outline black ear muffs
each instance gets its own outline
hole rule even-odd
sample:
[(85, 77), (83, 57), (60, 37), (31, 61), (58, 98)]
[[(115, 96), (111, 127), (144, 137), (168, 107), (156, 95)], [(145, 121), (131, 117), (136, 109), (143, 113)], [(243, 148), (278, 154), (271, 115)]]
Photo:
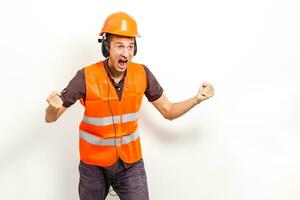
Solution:
[(134, 57), (137, 53), (137, 45), (136, 38), (134, 38)]
[(104, 37), (102, 43), (101, 49), (102, 53), (105, 58), (109, 57), (109, 45), (106, 39), (106, 37)]
[[(106, 38), (104, 35), (101, 40), (101, 38), (98, 39), (99, 44), (100, 43), (102, 43), (101, 45), (101, 49), (102, 53), (105, 58), (109, 57), (109, 48), (107, 40), (106, 42)], [(134, 57), (137, 53), (137, 45), (135, 37), (134, 40)]]

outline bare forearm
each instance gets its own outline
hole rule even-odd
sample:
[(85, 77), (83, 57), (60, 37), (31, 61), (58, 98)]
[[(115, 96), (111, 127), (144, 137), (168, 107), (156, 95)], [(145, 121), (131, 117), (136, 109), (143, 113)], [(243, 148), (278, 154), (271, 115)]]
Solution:
[(172, 103), (170, 105), (170, 109), (169, 107), (168, 113), (166, 117), (167, 119), (172, 120), (177, 118), (183, 115), (191, 109), (196, 105), (198, 104), (196, 96), (191, 98), (180, 102)]

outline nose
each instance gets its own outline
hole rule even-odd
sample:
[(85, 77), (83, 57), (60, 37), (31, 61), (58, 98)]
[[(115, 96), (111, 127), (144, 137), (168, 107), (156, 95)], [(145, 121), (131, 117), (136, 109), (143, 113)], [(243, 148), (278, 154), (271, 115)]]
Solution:
[(129, 57), (131, 52), (130, 51), (129, 49), (125, 48), (124, 48), (121, 53), (121, 54), (124, 58), (128, 58)]
[(121, 56), (125, 58), (128, 58), (129, 57), (129, 53), (126, 49), (122, 51)]

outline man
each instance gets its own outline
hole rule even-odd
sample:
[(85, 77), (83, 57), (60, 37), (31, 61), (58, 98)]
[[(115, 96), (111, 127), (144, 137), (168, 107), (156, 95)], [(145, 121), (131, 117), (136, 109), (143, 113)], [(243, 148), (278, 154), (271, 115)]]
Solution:
[(100, 34), (102, 38), (102, 53), (106, 59), (95, 64), (85, 67), (77, 72), (75, 76), (61, 93), (56, 91), (52, 92), (47, 98), (48, 104), (45, 119), (48, 123), (56, 121), (64, 112), (68, 108), (79, 99), (85, 108), (84, 116), (79, 128), (80, 136), (80, 159), (79, 170), (80, 174), (79, 195), (81, 200), (105, 200), (111, 185), (122, 200), (145, 200), (149, 199), (147, 183), (140, 143), (140, 133), (138, 127), (138, 114), (144, 93), (147, 98), (166, 119), (172, 120), (182, 115), (201, 102), (213, 96), (214, 90), (211, 84), (203, 83), (194, 97), (181, 102), (171, 103), (164, 94), (162, 88), (148, 68), (143, 65), (131, 62), (137, 51), (136, 36), (138, 38), (137, 25), (134, 19), (126, 13), (118, 12), (107, 17)]

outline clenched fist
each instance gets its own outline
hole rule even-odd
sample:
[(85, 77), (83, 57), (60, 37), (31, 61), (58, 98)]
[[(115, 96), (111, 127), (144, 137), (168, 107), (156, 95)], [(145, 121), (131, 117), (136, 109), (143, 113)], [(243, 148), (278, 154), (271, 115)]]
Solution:
[(214, 94), (214, 90), (213, 86), (209, 83), (207, 82), (203, 82), (198, 91), (198, 93), (196, 97), (197, 97), (197, 103), (201, 103), (200, 102), (205, 100), (213, 96)]
[(61, 96), (61, 93), (56, 91), (54, 91), (47, 97), (47, 101), (49, 105), (49, 109), (50, 108), (54, 110), (57, 110), (62, 106), (63, 102), (60, 96)]

